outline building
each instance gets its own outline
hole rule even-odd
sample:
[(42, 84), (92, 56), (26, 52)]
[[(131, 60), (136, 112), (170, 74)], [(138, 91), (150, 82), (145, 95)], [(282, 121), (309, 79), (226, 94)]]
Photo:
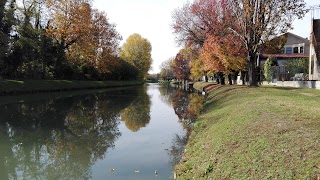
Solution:
[(259, 59), (259, 65), (262, 67), (267, 58), (276, 58), (279, 66), (282, 66), (287, 62), (291, 60), (302, 58), (309, 58), (310, 46), (310, 42), (308, 38), (304, 38), (289, 32), (288, 32), (284, 34), (275, 38), (270, 42), (275, 41), (277, 41), (272, 46), (276, 46), (277, 50), (270, 48), (265, 49), (261, 51)]
[[(308, 38), (304, 38), (289, 32), (287, 32), (273, 39), (267, 44), (266, 44), (264, 49), (262, 49), (258, 59), (259, 59), (257, 65), (260, 66), (262, 72), (261, 73), (263, 76), (264, 65), (265, 61), (269, 58), (273, 58), (277, 60), (277, 65), (273, 69), (272, 82), (276, 82), (279, 80), (283, 81), (302, 80), (308, 80), (308, 66), (310, 47), (310, 42)], [(302, 60), (294, 64), (300, 64), (301, 61), (306, 61), (301, 64), (301, 68), (300, 65), (294, 67), (286, 65), (286, 63), (298, 60), (300, 59)], [(264, 78), (261, 76), (262, 81)]]
[(320, 19), (314, 19), (312, 18), (311, 24), (311, 28), (310, 43), (311, 41), (310, 49), (309, 68), (309, 80), (320, 80), (320, 67), (319, 63), (320, 61)]

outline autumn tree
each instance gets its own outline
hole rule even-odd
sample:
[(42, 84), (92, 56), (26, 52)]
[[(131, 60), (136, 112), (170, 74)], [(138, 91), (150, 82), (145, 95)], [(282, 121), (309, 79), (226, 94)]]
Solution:
[(140, 130), (140, 128), (146, 127), (149, 124), (150, 120), (150, 107), (151, 103), (150, 98), (146, 92), (146, 87), (141, 87), (137, 89), (137, 96), (138, 98), (134, 101), (127, 107), (120, 112), (121, 117), (123, 121), (124, 121), (127, 128), (133, 132), (136, 132)]
[(161, 63), (160, 68), (161, 72), (160, 70), (160, 78), (165, 80), (169, 80), (174, 79), (174, 69), (173, 71), (174, 62), (175, 58), (169, 58), (169, 59)]
[(49, 36), (50, 35), (53, 37), (63, 45), (63, 48), (67, 49), (70, 46), (79, 41), (80, 37), (85, 36), (88, 31), (91, 14), (90, 0), (49, 0), (47, 2), (50, 9), (52, 10), (51, 15), (50, 25), (47, 31)]
[[(212, 37), (221, 37), (225, 36), (228, 31), (225, 20), (230, 17), (230, 12), (225, 1), (215, 0), (196, 0), (191, 4), (187, 3), (180, 9), (175, 9), (173, 16), (173, 23), (172, 25), (176, 39), (179, 44), (185, 44), (186, 48), (187, 49), (191, 50), (192, 54), (194, 54), (191, 59), (191, 71), (193, 79), (197, 79), (205, 75), (209, 72), (216, 72), (225, 71), (225, 68), (220, 68), (223, 66), (220, 62), (214, 62), (220, 59), (217, 56), (215, 59), (213, 54), (209, 54), (214, 47), (207, 47), (212, 45), (213, 42), (207, 42), (213, 39)], [(199, 55), (204, 54), (204, 52), (208, 53), (200, 58)], [(221, 67), (218, 67), (219, 63)]]
[(125, 43), (124, 43), (120, 52), (120, 57), (137, 68), (139, 72), (138, 78), (143, 80), (146, 76), (148, 72), (151, 67), (152, 60), (151, 57), (151, 49), (152, 51), (151, 43), (145, 38), (138, 34), (134, 34), (130, 36), (129, 36)]
[(203, 65), (203, 61), (204, 60), (200, 59), (199, 55), (201, 51), (201, 47), (200, 49), (199, 46), (193, 46), (189, 45), (191, 46), (186, 47), (181, 51), (180, 52), (186, 57), (190, 60), (190, 65), (189, 63), (190, 69), (190, 79), (195, 80), (195, 81), (199, 80), (203, 77), (205, 77), (206, 82), (208, 80), (207, 76), (209, 71), (205, 70)]
[(179, 45), (190, 44), (196, 44), (202, 46), (206, 38), (205, 37), (205, 28), (200, 26), (198, 22), (197, 23), (197, 19), (192, 12), (192, 8), (190, 3), (188, 2), (181, 8), (175, 9), (172, 15), (172, 18), (173, 22), (171, 26), (175, 35), (176, 41)]
[(292, 27), (292, 23), (295, 18), (301, 18), (306, 14), (305, 4), (304, 0), (287, 0), (283, 1), (273, 0), (234, 0), (230, 2), (231, 8), (234, 12), (236, 18), (234, 20), (235, 23), (239, 24), (240, 29), (235, 29), (229, 28), (234, 31), (234, 34), (240, 37), (242, 42), (245, 46), (247, 50), (247, 60), (249, 67), (249, 86), (257, 86), (256, 65), (256, 61), (258, 49), (259, 45), (268, 41), (273, 37), (279, 34), (286, 32)]
[(189, 80), (190, 76), (190, 60), (189, 60), (187, 55), (185, 54), (184, 54), (183, 50), (179, 50), (181, 51), (176, 55), (173, 68), (174, 69), (174, 73), (177, 79), (182, 81)]
[[(278, 35), (285, 32), (290, 29), (293, 21), (296, 17), (301, 18), (306, 13), (304, 0), (288, 0), (284, 1), (270, 0), (195, 0), (192, 4), (186, 3), (183, 8), (175, 10), (173, 17), (173, 28), (178, 42), (183, 42), (188, 46), (191, 44), (200, 46), (204, 51), (210, 53), (206, 55), (208, 62), (211, 61), (217, 70), (227, 70), (222, 62), (228, 60), (243, 59), (243, 51), (237, 52), (230, 49), (226, 49), (228, 56), (220, 52), (210, 54), (211, 49), (212, 51), (216, 47), (207, 47), (213, 45), (212, 39), (218, 42), (222, 41), (218, 38), (236, 39), (236, 46), (245, 47), (246, 52), (245, 57), (247, 62), (249, 74), (249, 83), (252, 87), (257, 85), (256, 66), (256, 61), (258, 49), (263, 44), (267, 45), (269, 40)], [(221, 59), (223, 55), (224, 60), (220, 62), (214, 62)], [(241, 56), (233, 56), (240, 52)], [(236, 65), (232, 61), (229, 65)], [(227, 36), (223, 33), (227, 32)], [(231, 47), (228, 43), (227, 47)], [(228, 50), (232, 50), (231, 54)], [(230, 42), (223, 40), (226, 43)], [(239, 64), (243, 64), (241, 61)]]
[(200, 56), (203, 62), (203, 66), (205, 70), (214, 73), (222, 72), (228, 76), (230, 85), (232, 83), (231, 76), (240, 71), (246, 71), (247, 66), (246, 55), (246, 49), (242, 42), (241, 44), (240, 38), (229, 33), (226, 33), (225, 36), (212, 36), (206, 40), (204, 47), (202, 49)]
[(116, 56), (121, 37), (115, 29), (115, 25), (109, 23), (105, 12), (101, 12), (92, 8), (90, 0), (83, 0), (79, 1), (73, 0), (53, 0), (48, 1), (48, 5), (52, 10), (52, 17), (47, 32), (49, 36), (55, 39), (59, 42), (60, 46), (66, 53), (67, 58), (72, 64), (77, 66), (80, 74), (84, 74), (88, 78), (92, 78), (94, 74), (106, 72), (105, 65), (109, 63), (104, 62)]

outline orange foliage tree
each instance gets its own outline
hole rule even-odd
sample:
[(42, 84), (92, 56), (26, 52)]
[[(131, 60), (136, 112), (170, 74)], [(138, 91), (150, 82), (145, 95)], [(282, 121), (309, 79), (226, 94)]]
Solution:
[(187, 56), (183, 54), (183, 52), (179, 51), (181, 52), (177, 54), (175, 58), (173, 68), (175, 76), (177, 79), (182, 81), (185, 80), (189, 80), (190, 74), (190, 61)]
[[(269, 41), (273, 37), (290, 29), (293, 21), (296, 17), (300, 18), (306, 13), (304, 0), (287, 0), (283, 1), (273, 0), (195, 0), (194, 2), (185, 4), (183, 8), (175, 10), (173, 17), (173, 25), (174, 33), (178, 42), (187, 46), (194, 45), (199, 46), (202, 50), (201, 56), (204, 60), (205, 67), (211, 71), (218, 71), (227, 72), (236, 69), (241, 69), (246, 65), (249, 72), (249, 82), (250, 86), (257, 86), (256, 65), (256, 60), (259, 47)], [(242, 61), (245, 57), (246, 62)]]
[(73, 63), (83, 65), (88, 65), (100, 69), (103, 67), (102, 62), (111, 55), (116, 56), (121, 37), (115, 29), (114, 25), (109, 23), (105, 13), (101, 12), (96, 9), (92, 9), (90, 0), (48, 0), (48, 5), (52, 11), (49, 27), (47, 31), (48, 35), (56, 39), (67, 52), (67, 59)]

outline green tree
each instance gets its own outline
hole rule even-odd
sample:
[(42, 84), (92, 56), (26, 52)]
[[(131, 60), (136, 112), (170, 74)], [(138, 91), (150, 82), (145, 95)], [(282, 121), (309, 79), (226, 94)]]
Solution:
[(13, 44), (13, 49), (8, 64), (9, 68), (13, 74), (14, 77), (25, 78), (40, 79), (44, 78), (49, 74), (50, 68), (45, 64), (52, 59), (51, 58), (47, 58), (46, 54), (49, 47), (44, 35), (44, 13), (45, 5), (43, 0), (24, 0), (17, 8), (17, 13), (21, 14), (17, 20), (19, 24), (16, 31), (17, 35)]
[(287, 80), (292, 80), (290, 79), (296, 75), (294, 74), (300, 73), (298, 74), (303, 73), (304, 77), (304, 80), (308, 79), (306, 78), (308, 74), (309, 68), (309, 60), (305, 58), (301, 58), (299, 59), (294, 59), (285, 63), (286, 72), (288, 72), (288, 78), (291, 78)]
[(142, 79), (146, 78), (146, 76), (151, 66), (152, 61), (151, 54), (152, 47), (150, 42), (145, 38), (138, 34), (134, 34), (130, 36), (129, 36), (125, 43), (124, 43), (120, 52), (120, 57), (137, 68), (139, 72), (138, 79)]
[(268, 58), (264, 64), (264, 73), (265, 79), (269, 82), (271, 82), (273, 77), (274, 71), (274, 67), (277, 66), (278, 66), (278, 64), (277, 59), (273, 58)]
[[(12, 1), (6, 0), (1, 0), (0, 3), (0, 68), (0, 77), (5, 75), (8, 70), (7, 70), (6, 66), (6, 62), (5, 62), (7, 58), (10, 53), (10, 48), (9, 44), (12, 44), (11, 40), (11, 36), (12, 26), (16, 24), (15, 23), (16, 20), (14, 16), (15, 10), (15, 0), (10, 0)], [(9, 2), (9, 6), (5, 5)]]

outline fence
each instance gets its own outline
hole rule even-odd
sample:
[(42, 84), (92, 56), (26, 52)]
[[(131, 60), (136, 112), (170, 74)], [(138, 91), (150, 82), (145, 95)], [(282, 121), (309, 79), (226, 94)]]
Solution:
[(271, 67), (267, 74), (264, 72), (264, 69), (261, 69), (260, 76), (260, 80), (264, 81), (268, 81), (274, 83), (275, 83), (278, 81), (304, 81), (308, 80), (308, 69), (303, 67), (299, 68), (288, 66), (283, 66), (285, 65), (281, 66), (275, 66)]

